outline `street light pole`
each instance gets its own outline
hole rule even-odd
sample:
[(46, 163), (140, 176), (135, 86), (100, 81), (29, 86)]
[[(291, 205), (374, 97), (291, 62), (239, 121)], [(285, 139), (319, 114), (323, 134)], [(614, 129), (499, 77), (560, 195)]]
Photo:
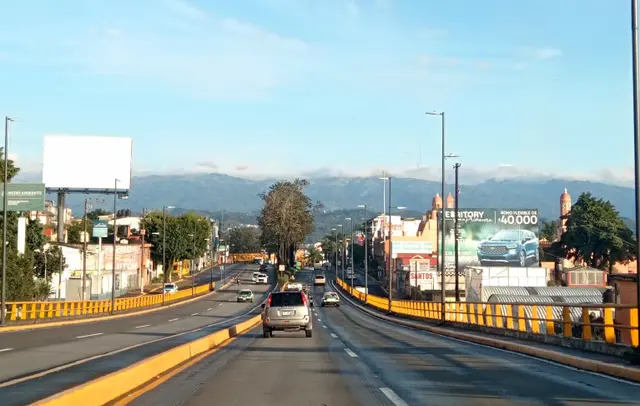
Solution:
[(0, 325), (4, 325), (6, 320), (6, 276), (7, 254), (7, 234), (8, 212), (8, 195), (7, 191), (8, 175), (8, 146), (9, 122), (13, 120), (9, 117), (5, 117), (4, 146), (4, 163), (3, 186), (3, 223), (2, 246), (2, 287), (1, 298), (0, 321)]
[[(631, 5), (632, 31), (632, 50), (633, 72), (633, 92), (634, 146), (635, 184), (636, 241), (636, 254), (640, 253), (640, 100), (639, 77), (640, 73), (638, 21), (638, 0), (632, 0)], [(636, 325), (638, 326), (637, 333), (640, 339), (640, 271), (636, 275), (636, 298), (637, 320)]]
[(357, 206), (364, 209), (364, 267), (365, 289), (365, 304), (367, 303), (368, 295), (368, 227), (367, 208), (367, 204)]
[(196, 295), (195, 294), (195, 280), (196, 258), (196, 245), (197, 223), (197, 219), (194, 223), (193, 247), (193, 265), (191, 274), (192, 296)]
[(86, 300), (86, 294), (87, 260), (87, 214), (89, 202), (89, 198), (85, 198), (84, 205), (83, 223), (84, 228), (83, 241), (83, 258), (82, 281), (82, 301)]
[(338, 235), (336, 227), (331, 230), (335, 232), (335, 251), (334, 260), (335, 264), (334, 266), (336, 277), (338, 276)]
[(455, 280), (455, 298), (456, 302), (460, 302), (459, 275), (459, 269), (458, 271), (459, 263), (459, 220), (458, 216), (459, 208), (459, 169), (461, 165), (459, 162), (454, 165), (455, 175), (455, 183), (454, 218), (454, 236), (455, 240), (454, 245), (454, 256), (455, 260), (454, 264)]
[[(388, 223), (389, 233), (388, 241), (389, 245), (389, 263), (388, 276), (389, 280), (388, 287), (388, 310), (390, 314), (392, 311), (392, 286), (393, 266), (392, 243), (392, 192), (391, 194), (392, 188), (391, 189), (392, 180), (390, 176), (388, 178), (388, 187), (389, 217)], [(385, 227), (383, 229), (383, 239), (386, 232)]]
[(114, 222), (113, 231), (113, 238), (112, 261), (112, 278), (111, 301), (111, 305), (110, 312), (112, 315), (114, 311), (115, 301), (115, 293), (116, 271), (116, 259), (117, 237), (117, 218), (116, 214), (117, 210), (117, 185), (119, 181), (118, 179), (115, 179), (114, 184), (114, 190), (113, 213), (113, 218)]
[(441, 241), (439, 249), (440, 257), (441, 287), (441, 322), (445, 322), (445, 312), (446, 294), (445, 281), (446, 283), (445, 274), (445, 194), (445, 160), (447, 157), (445, 151), (445, 112), (427, 112), (428, 115), (441, 116), (441, 197), (443, 202), (442, 206), (440, 222)]

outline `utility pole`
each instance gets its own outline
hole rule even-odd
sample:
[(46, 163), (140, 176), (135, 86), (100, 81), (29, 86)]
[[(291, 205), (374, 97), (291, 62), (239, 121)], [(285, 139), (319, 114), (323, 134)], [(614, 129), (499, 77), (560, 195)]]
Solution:
[(83, 225), (84, 230), (83, 239), (83, 259), (82, 282), (82, 301), (86, 300), (86, 289), (87, 267), (87, 222), (87, 215), (89, 203), (89, 199), (85, 198), (84, 202)]
[(6, 320), (6, 276), (7, 254), (7, 234), (8, 212), (8, 194), (7, 190), (8, 178), (8, 146), (9, 126), (9, 122), (13, 120), (9, 117), (5, 117), (4, 146), (4, 163), (3, 186), (3, 223), (2, 246), (2, 287), (1, 298), (0, 321), (0, 325), (4, 325)]
[[(635, 205), (636, 223), (635, 227), (636, 235), (636, 253), (640, 253), (640, 100), (639, 77), (640, 73), (638, 25), (638, 0), (631, 0), (632, 33), (633, 96), (634, 144), (635, 184)], [(636, 301), (636, 311), (637, 319), (636, 324), (638, 327), (636, 332), (640, 340), (640, 272), (636, 272)]]
[(459, 240), (460, 236), (459, 231), (459, 220), (458, 216), (459, 206), (459, 169), (461, 165), (459, 162), (454, 165), (455, 175), (455, 189), (454, 212), (454, 218), (455, 224), (454, 228), (455, 248), (455, 252), (454, 256), (455, 260), (454, 270), (455, 274), (455, 298), (456, 302), (460, 302), (459, 279), (459, 272), (458, 268), (459, 264)]
[(368, 295), (368, 228), (367, 209), (367, 205), (366, 204), (357, 206), (364, 209), (364, 250), (364, 266), (365, 288), (365, 303), (367, 303)]
[(144, 207), (142, 210), (142, 216), (140, 225), (141, 243), (141, 255), (140, 278), (140, 294), (144, 293), (144, 275), (146, 274), (145, 259), (145, 234), (146, 236), (145, 221), (146, 211)]
[(196, 295), (195, 294), (195, 279), (196, 257), (196, 242), (197, 224), (197, 220), (195, 220), (194, 223), (193, 245), (193, 265), (191, 271), (192, 296)]

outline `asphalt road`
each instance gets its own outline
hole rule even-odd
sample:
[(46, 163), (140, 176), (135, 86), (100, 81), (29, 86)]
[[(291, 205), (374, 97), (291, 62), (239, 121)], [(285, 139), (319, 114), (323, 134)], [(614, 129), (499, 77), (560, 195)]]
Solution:
[[(239, 265), (234, 267), (245, 283), (240, 288), (248, 287), (253, 290), (256, 298), (254, 303), (236, 303), (238, 287), (233, 285), (226, 290), (181, 306), (159, 310), (145, 315), (127, 317), (114, 320), (25, 331), (0, 333), (0, 399), (6, 399), (2, 392), (8, 390), (7, 381), (94, 356), (124, 349), (137, 345), (142, 346), (130, 351), (125, 361), (113, 356), (106, 357), (111, 364), (127, 365), (130, 360), (137, 360), (146, 351), (153, 353), (162, 348), (171, 347), (184, 341), (221, 328), (228, 324), (234, 324), (242, 320), (242, 316), (263, 301), (273, 286), (269, 285), (254, 286), (250, 281), (251, 275), (258, 267), (251, 265)], [(187, 334), (176, 338), (170, 338), (176, 334), (187, 332), (204, 327), (206, 331)], [(26, 381), (32, 386), (39, 386)], [(87, 363), (94, 365), (95, 361)]]
[[(214, 403), (228, 406), (254, 404), (266, 405), (329, 405), (333, 406), (376, 405), (500, 406), (505, 405), (640, 405), (640, 385), (625, 382), (560, 366), (536, 359), (410, 329), (371, 317), (345, 303), (339, 308), (314, 307), (314, 336), (306, 339), (303, 333), (276, 333), (273, 338), (263, 339), (260, 327), (238, 338), (229, 345), (129, 403), (136, 406), (177, 405), (202, 406)], [(325, 287), (314, 287), (314, 296), (318, 304)]]

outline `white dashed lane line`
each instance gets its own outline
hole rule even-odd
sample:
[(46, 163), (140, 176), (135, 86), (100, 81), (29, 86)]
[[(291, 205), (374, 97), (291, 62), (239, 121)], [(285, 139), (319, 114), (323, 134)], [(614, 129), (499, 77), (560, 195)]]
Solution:
[(347, 354), (351, 357), (353, 358), (357, 358), (359, 356), (350, 349), (346, 347), (344, 349)]
[(92, 337), (103, 335), (103, 333), (93, 333), (95, 334), (91, 334), (78, 336), (75, 338), (80, 339)]
[(191, 316), (195, 316), (199, 314), (199, 313), (196, 312), (196, 313), (191, 314)]
[(137, 326), (134, 328), (138, 329), (152, 326), (148, 324), (146, 324), (144, 325)]
[(327, 326), (323, 324), (322, 327), (326, 329), (327, 327)]
[(0, 349), (0, 352), (5, 352), (13, 350), (13, 348), (3, 348), (5, 349)]
[(169, 322), (173, 322), (179, 320), (179, 318), (176, 318), (168, 320)]
[(410, 406), (401, 398), (391, 389), (386, 387), (381, 387), (383, 388), (379, 388), (382, 393), (396, 406)]
[(213, 309), (211, 308), (207, 308), (206, 311), (210, 311)]
[(329, 334), (335, 339), (339, 338), (338, 337), (336, 334), (332, 333)]

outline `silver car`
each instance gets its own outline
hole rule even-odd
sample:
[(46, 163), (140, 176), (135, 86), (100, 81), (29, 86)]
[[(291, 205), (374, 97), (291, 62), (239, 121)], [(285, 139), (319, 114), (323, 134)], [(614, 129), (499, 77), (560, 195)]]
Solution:
[(262, 304), (264, 310), (262, 315), (263, 325), (263, 334), (264, 338), (272, 337), (274, 331), (299, 331), (304, 330), (307, 338), (312, 337), (312, 319), (310, 313), (310, 303), (305, 293), (301, 291), (285, 291), (283, 292), (274, 292), (269, 295), (266, 303)]

